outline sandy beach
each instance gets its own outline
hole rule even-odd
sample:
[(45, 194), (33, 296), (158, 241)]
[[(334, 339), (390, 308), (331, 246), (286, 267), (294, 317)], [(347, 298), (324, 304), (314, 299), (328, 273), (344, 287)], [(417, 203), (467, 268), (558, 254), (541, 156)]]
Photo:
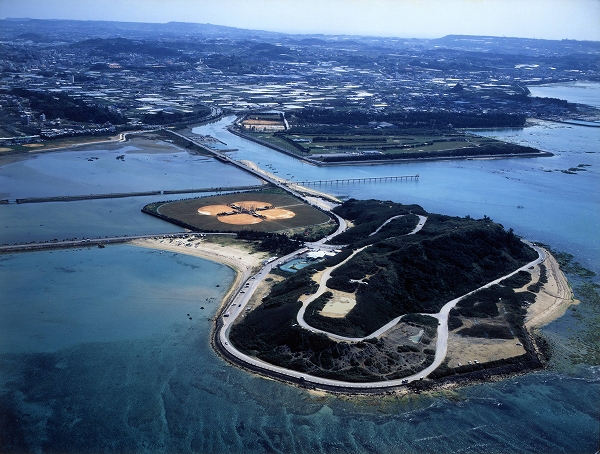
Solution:
[(221, 263), (228, 266), (236, 271), (236, 277), (223, 299), (222, 303), (228, 300), (230, 296), (243, 282), (260, 269), (263, 260), (269, 257), (267, 252), (254, 252), (250, 246), (243, 242), (231, 238), (214, 235), (201, 239), (195, 239), (190, 242), (182, 239), (174, 239), (172, 243), (165, 239), (144, 239), (134, 240), (129, 243), (136, 246), (190, 255)]
[[(572, 291), (564, 274), (560, 269), (556, 259), (546, 250), (547, 257), (543, 263), (546, 267), (546, 272), (548, 281), (537, 294), (535, 302), (528, 308), (525, 325), (528, 330), (542, 326), (562, 316), (569, 305), (578, 303), (574, 299)], [(471, 361), (477, 360), (481, 363), (518, 356), (525, 353), (525, 349), (518, 340), (489, 339), (464, 337), (450, 332), (449, 337), (447, 357), (450, 367), (457, 367), (459, 363), (464, 365)], [(532, 271), (532, 283), (536, 283), (540, 275), (540, 269), (537, 265)], [(521, 289), (516, 290), (526, 290), (528, 284)]]
[[(546, 272), (548, 281), (536, 296), (535, 303), (529, 307), (525, 322), (525, 326), (529, 329), (543, 326), (558, 318), (563, 315), (567, 308), (572, 304), (578, 304), (578, 301), (574, 299), (574, 294), (564, 274), (560, 269), (559, 265), (555, 258), (546, 250), (547, 257), (543, 263), (546, 267)], [(534, 282), (537, 282), (536, 275), (539, 277), (539, 266), (534, 271)]]

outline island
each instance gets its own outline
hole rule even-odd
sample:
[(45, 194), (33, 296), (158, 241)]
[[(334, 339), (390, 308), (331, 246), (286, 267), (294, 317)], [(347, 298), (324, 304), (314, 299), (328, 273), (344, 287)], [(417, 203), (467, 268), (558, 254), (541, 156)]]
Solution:
[(525, 117), (511, 114), (498, 114), (485, 116), (465, 115), (458, 117), (438, 112), (407, 112), (375, 115), (357, 111), (303, 109), (302, 111), (253, 113), (241, 116), (227, 129), (232, 133), (317, 166), (323, 166), (374, 163), (378, 164), (433, 160), (545, 157), (553, 154), (531, 147), (504, 142), (488, 137), (481, 137), (465, 130), (489, 127), (522, 127), (526, 125)]
[[(180, 247), (186, 252), (203, 249), (211, 232), (229, 232), (226, 246), (239, 248), (227, 259), (214, 245), (206, 257), (226, 263), (240, 271), (216, 318), (212, 339), (213, 346), (227, 360), (249, 371), (304, 387), (344, 393), (418, 391), (446, 384), (470, 383), (544, 367), (549, 355), (547, 344), (536, 328), (561, 315), (574, 300), (568, 283), (548, 249), (525, 241), (488, 218), (454, 217), (426, 212), (422, 207), (387, 201), (350, 199), (327, 210), (273, 189), (160, 203), (145, 207), (147, 213), (208, 233), (167, 244), (170, 249)], [(166, 245), (142, 239), (137, 244), (162, 248)]]

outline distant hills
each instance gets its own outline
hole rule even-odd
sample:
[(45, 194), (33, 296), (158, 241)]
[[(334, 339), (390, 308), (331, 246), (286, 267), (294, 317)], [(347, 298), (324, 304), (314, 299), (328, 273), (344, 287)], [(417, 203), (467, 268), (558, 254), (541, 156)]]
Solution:
[(483, 36), (450, 35), (436, 39), (383, 38), (368, 36), (309, 34), (289, 34), (259, 30), (251, 30), (219, 25), (181, 22), (155, 23), (103, 21), (47, 20), (23, 18), (8, 18), (0, 21), (0, 39), (40, 42), (64, 41), (73, 42), (93, 38), (107, 38), (120, 37), (134, 39), (179, 38), (189, 38), (194, 37), (232, 39), (269, 39), (279, 41), (297, 42), (305, 46), (316, 46), (341, 44), (348, 46), (369, 44), (378, 47), (401, 47), (427, 49), (437, 49), (442, 48), (476, 52), (509, 53), (528, 55), (566, 55), (575, 53), (600, 52), (600, 42), (593, 41), (557, 40), (546, 40), (523, 38)]

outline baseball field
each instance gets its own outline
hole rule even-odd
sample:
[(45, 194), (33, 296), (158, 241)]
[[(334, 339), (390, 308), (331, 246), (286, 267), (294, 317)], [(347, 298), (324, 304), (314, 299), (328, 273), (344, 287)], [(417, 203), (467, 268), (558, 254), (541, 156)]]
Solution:
[(248, 192), (222, 195), (164, 203), (158, 207), (157, 211), (161, 215), (204, 231), (232, 231), (251, 230), (263, 232), (270, 232), (311, 226), (328, 222), (330, 218), (324, 213), (291, 196), (261, 192)]

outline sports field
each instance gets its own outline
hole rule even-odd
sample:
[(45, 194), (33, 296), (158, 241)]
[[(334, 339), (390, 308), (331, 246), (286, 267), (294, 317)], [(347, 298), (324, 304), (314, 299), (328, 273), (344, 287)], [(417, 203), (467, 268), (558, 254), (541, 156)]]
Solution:
[(311, 226), (328, 222), (329, 216), (297, 199), (286, 195), (257, 192), (250, 192), (215, 196), (171, 202), (160, 205), (157, 210), (159, 214), (184, 223), (202, 230), (211, 231), (232, 231), (251, 230), (265, 232), (270, 232)]

